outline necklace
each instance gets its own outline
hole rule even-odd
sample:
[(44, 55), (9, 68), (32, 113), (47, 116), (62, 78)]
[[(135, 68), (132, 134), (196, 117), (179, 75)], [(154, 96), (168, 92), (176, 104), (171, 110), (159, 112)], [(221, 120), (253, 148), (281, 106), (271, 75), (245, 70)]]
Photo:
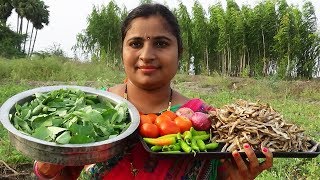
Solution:
[[(170, 111), (172, 103), (172, 101), (173, 91), (171, 87), (170, 88), (170, 93), (168, 105), (167, 111)], [(125, 83), (125, 90), (124, 95), (123, 95), (126, 100), (128, 100), (127, 83), (126, 85)]]
[[(131, 172), (134, 177), (139, 173), (139, 169), (138, 169), (134, 166), (133, 159), (132, 155), (130, 154), (129, 158), (130, 164), (130, 168)], [(168, 105), (167, 111), (170, 111), (172, 102), (173, 91), (171, 87), (170, 88), (170, 93)], [(124, 95), (123, 95), (126, 100), (128, 100), (127, 84), (125, 84), (125, 90)], [(153, 165), (154, 166), (156, 163), (153, 164)], [(151, 163), (153, 162), (148, 162)]]

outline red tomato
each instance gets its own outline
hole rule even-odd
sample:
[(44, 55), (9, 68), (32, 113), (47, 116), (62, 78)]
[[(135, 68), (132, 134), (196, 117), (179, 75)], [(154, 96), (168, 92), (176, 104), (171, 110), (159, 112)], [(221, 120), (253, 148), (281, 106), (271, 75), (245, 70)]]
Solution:
[(155, 121), (158, 116), (155, 114), (149, 113), (151, 114), (148, 114), (149, 119), (153, 120), (152, 121), (152, 123), (155, 123)]
[(156, 119), (154, 123), (159, 127), (160, 124), (165, 121), (172, 121), (170, 117), (166, 115), (160, 114), (162, 115), (159, 115)]
[(154, 124), (150, 123), (145, 123), (141, 125), (140, 130), (140, 135), (142, 135), (144, 137), (154, 138), (159, 137), (159, 131), (158, 127)]
[(172, 121), (173, 120), (178, 116), (172, 111), (165, 111), (160, 114), (162, 115), (166, 115), (170, 117)]
[(162, 135), (171, 134), (175, 134), (180, 132), (180, 128), (173, 122), (175, 121), (162, 121), (158, 126), (161, 137)]
[(147, 123), (151, 123), (152, 124), (153, 123), (152, 119), (149, 119), (151, 118), (147, 115), (142, 114), (141, 116), (140, 114), (140, 122), (139, 127), (143, 124)]
[(185, 132), (186, 131), (190, 130), (191, 126), (192, 128), (192, 124), (191, 120), (188, 119), (188, 118), (181, 116), (177, 116), (174, 120), (175, 124), (180, 128), (181, 133)]

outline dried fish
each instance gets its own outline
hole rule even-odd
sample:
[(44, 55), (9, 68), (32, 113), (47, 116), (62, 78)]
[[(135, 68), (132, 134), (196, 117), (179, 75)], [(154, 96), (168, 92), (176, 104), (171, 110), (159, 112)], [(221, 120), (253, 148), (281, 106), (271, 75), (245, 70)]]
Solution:
[(276, 111), (268, 104), (263, 104), (259, 102), (249, 102), (244, 100), (240, 100), (232, 104), (228, 105), (209, 113), (212, 120), (213, 137), (216, 142), (221, 142), (226, 143), (222, 150), (225, 151), (242, 150), (243, 143), (248, 143), (256, 150), (260, 150), (260, 146), (267, 147), (272, 151), (284, 152), (313, 151), (317, 151), (318, 144), (313, 146), (310, 142), (310, 138), (303, 134), (304, 131), (295, 125), (290, 123), (285, 122), (282, 115)]

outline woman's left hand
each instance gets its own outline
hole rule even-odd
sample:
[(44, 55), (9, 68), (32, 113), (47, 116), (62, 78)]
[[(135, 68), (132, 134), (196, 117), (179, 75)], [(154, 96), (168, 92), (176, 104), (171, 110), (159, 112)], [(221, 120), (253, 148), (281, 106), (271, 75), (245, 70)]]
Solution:
[(251, 180), (258, 176), (261, 172), (272, 167), (273, 161), (273, 156), (271, 152), (266, 148), (265, 147), (261, 147), (261, 151), (265, 156), (266, 157), (264, 162), (260, 163), (259, 162), (253, 150), (249, 144), (244, 144), (244, 150), (247, 156), (248, 161), (244, 160), (241, 156), (238, 151), (234, 151), (232, 154), (233, 156), (233, 160), (225, 160), (222, 164), (224, 171), (225, 172), (220, 172), (225, 175), (226, 175), (226, 179), (236, 180), (240, 180), (244, 179), (247, 180)]

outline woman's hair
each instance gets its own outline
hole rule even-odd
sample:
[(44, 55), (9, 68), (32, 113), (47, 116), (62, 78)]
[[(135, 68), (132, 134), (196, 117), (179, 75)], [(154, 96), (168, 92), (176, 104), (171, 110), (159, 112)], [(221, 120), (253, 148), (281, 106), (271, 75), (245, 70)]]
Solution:
[(122, 24), (121, 30), (122, 40), (122, 44), (123, 42), (127, 32), (130, 27), (130, 23), (136, 18), (141, 17), (147, 17), (145, 18), (155, 15), (159, 15), (164, 18), (167, 22), (169, 26), (170, 30), (175, 37), (176, 37), (178, 46), (178, 54), (180, 58), (180, 56), (182, 52), (182, 42), (180, 32), (180, 28), (177, 19), (173, 13), (165, 6), (160, 4), (143, 4), (139, 6), (130, 11), (128, 15), (124, 20)]

